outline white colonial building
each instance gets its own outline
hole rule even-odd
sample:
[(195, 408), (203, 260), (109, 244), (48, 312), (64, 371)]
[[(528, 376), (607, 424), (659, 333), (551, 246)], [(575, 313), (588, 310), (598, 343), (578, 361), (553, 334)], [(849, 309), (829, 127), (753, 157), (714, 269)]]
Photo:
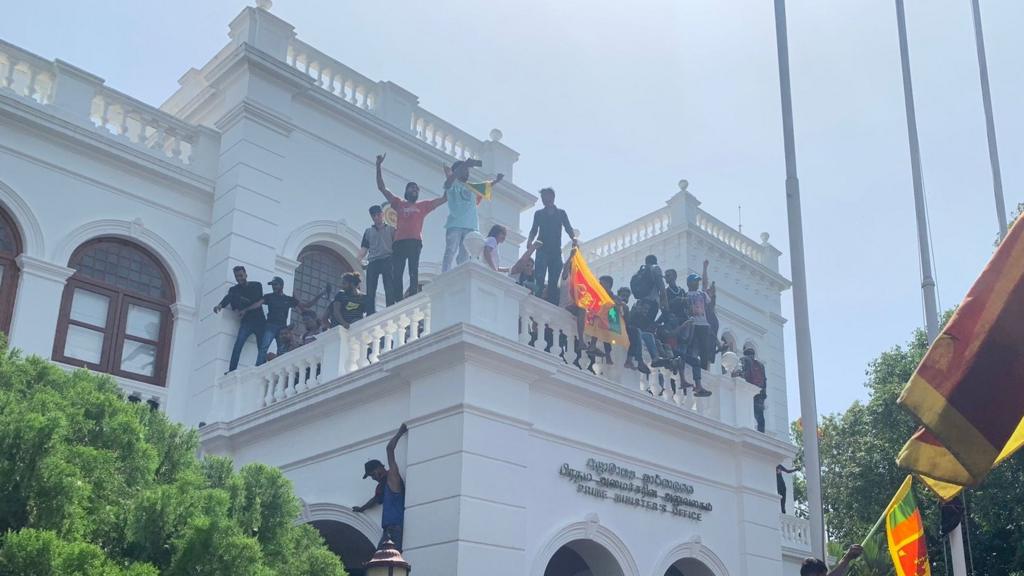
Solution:
[(59, 59), (52, 62), (0, 40), (0, 324), (14, 346), (69, 368), (84, 367), (111, 374), (131, 398), (149, 402), (188, 426), (199, 426), (205, 451), (281, 467), (306, 506), (300, 521), (314, 523), (355, 574), (380, 537), (379, 510), (355, 514), (350, 507), (366, 501), (375, 486), (361, 478), (365, 459), (384, 458), (384, 444), (402, 421), (411, 427), (397, 454), (408, 483), (404, 554), (419, 575), (759, 576), (789, 574), (809, 549), (805, 522), (779, 512), (773, 472), (776, 464), (789, 461), (796, 449), (789, 443), (780, 294), (789, 287), (766, 235), (757, 244), (701, 210), (684, 183), (660, 211), (583, 243), (597, 273), (610, 273), (623, 285), (648, 252), (684, 275), (708, 258), (718, 287), (721, 333), (738, 347), (750, 343), (769, 367), (768, 431), (754, 431), (752, 386), (713, 367), (703, 381), (715, 394), (706, 400), (673, 393), (667, 373), (647, 379), (622, 367), (620, 348), (614, 366), (597, 365), (598, 375), (575, 368), (534, 336), (536, 324), (572, 336), (574, 319), (476, 262), (439, 275), (445, 207), (426, 219), (422, 293), (255, 368), (251, 342), (237, 371), (225, 375), (238, 320), (234, 314), (211, 312), (231, 284), (231, 267), (242, 264), (256, 281), (281, 275), (296, 294), (307, 298), (354, 267), (368, 206), (381, 201), (373, 180), (374, 156), (387, 152), (385, 179), (394, 190), (415, 179), (428, 199), (441, 193), (441, 164), (472, 156), (484, 162), (477, 176), (507, 175), (481, 210), (483, 228), (498, 222), (511, 229), (505, 260), (511, 260), (525, 239), (518, 223), (537, 199), (514, 183), (516, 152), (504, 144), (497, 129), (482, 141), (422, 108), (415, 94), (390, 81), (373, 81), (299, 40), (292, 26), (261, 8), (247, 8), (230, 24), (229, 43), (208, 62), (181, 75), (179, 90), (157, 109), (105, 85), (104, 80)]

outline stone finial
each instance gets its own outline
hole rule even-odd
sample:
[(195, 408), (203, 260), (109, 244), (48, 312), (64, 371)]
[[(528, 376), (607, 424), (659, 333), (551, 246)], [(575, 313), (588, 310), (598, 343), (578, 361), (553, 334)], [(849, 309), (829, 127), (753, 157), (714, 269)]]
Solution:
[(688, 189), (689, 183), (687, 179), (681, 179), (678, 183), (679, 191), (683, 193), (689, 192), (688, 191)]
[(760, 234), (760, 238), (763, 244), (767, 244), (769, 241), (770, 236), (768, 232), (763, 232)]
[(496, 142), (500, 142), (503, 137), (503, 132), (499, 129), (495, 128), (490, 131), (489, 136), (492, 141)]
[(267, 11), (271, 10), (273, 4), (272, 0), (256, 0), (256, 6), (261, 9)]

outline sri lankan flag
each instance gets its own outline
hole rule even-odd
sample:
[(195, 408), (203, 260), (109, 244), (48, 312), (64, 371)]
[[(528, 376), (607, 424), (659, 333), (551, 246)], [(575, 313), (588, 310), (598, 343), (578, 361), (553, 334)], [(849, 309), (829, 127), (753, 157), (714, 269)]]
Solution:
[[(912, 490), (913, 477), (908, 475), (884, 512), (880, 522), (885, 524), (886, 543), (898, 576), (931, 576), (922, 517)], [(871, 541), (878, 527), (877, 523), (864, 542)]]
[(570, 269), (567, 281), (569, 294), (574, 304), (585, 311), (584, 334), (606, 342), (623, 346), (628, 348), (629, 342), (625, 324), (616, 307), (615, 302), (599, 283), (578, 249), (573, 249), (569, 264)]
[(476, 201), (478, 205), (484, 200), (491, 200), (493, 193), (493, 181), (484, 181), (486, 182), (475, 183), (467, 182), (465, 184), (468, 188), (476, 193)]
[(899, 465), (921, 476), (930, 486), (935, 482), (964, 486), (979, 484), (997, 462), (1008, 457), (1024, 443), (1024, 431), (1021, 427), (1024, 416), (1024, 224), (1017, 220), (943, 331), (931, 346), (904, 390), (899, 400), (923, 425), (904, 446), (898, 458)]

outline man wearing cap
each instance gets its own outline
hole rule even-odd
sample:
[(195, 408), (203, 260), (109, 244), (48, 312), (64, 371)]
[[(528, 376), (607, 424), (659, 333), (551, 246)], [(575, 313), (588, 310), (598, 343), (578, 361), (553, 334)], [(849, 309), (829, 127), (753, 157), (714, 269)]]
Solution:
[[(707, 315), (707, 310), (710, 305), (710, 298), (707, 292), (707, 278), (693, 272), (686, 279), (688, 291), (685, 296), (689, 317), (692, 321), (692, 329), (687, 347), (688, 360), (697, 362), (696, 366), (705, 367), (709, 360), (707, 343), (710, 332), (710, 325)], [(710, 396), (711, 392), (703, 387), (700, 380), (700, 370), (694, 370), (695, 386), (694, 396), (703, 397)], [(707, 262), (705, 261), (705, 273), (707, 269)]]
[(361, 243), (361, 247), (358, 256), (359, 261), (367, 260), (366, 269), (366, 305), (367, 315), (373, 314), (375, 310), (378, 281), (382, 281), (385, 293), (386, 305), (390, 306), (396, 302), (395, 287), (393, 279), (392, 253), (394, 241), (395, 229), (384, 221), (383, 209), (380, 205), (374, 204), (369, 209), (373, 224), (365, 230)]
[[(470, 256), (464, 244), (465, 237), (472, 232), (478, 231), (479, 226), (477, 205), (482, 197), (471, 185), (467, 184), (470, 167), (482, 167), (482, 161), (475, 159), (454, 162), (451, 168), (445, 166), (446, 179), (444, 183), (445, 196), (448, 198), (449, 214), (445, 224), (446, 234), (446, 242), (442, 265), (442, 272), (448, 272), (454, 262), (461, 264), (469, 260)], [(494, 185), (503, 179), (503, 174), (497, 174), (495, 179), (489, 184)]]
[(398, 441), (408, 431), (407, 426), (403, 423), (387, 445), (386, 450), (388, 461), (388, 469), (378, 460), (374, 459), (367, 461), (364, 466), (364, 479), (370, 477), (378, 484), (374, 495), (364, 505), (353, 507), (353, 511), (362, 513), (378, 504), (382, 505), (382, 516), (381, 520), (383, 531), (378, 549), (389, 539), (393, 542), (398, 550), (402, 551), (405, 501), (405, 486), (395, 456), (395, 451)]
[(758, 432), (765, 432), (765, 419), (764, 414), (767, 382), (765, 365), (756, 359), (756, 352), (751, 344), (745, 344), (739, 366), (733, 372), (732, 376), (739, 376), (760, 389), (759, 393), (753, 399), (754, 414)]
[(257, 305), (265, 305), (267, 310), (265, 327), (259, 342), (259, 349), (265, 357), (271, 343), (277, 341), (278, 354), (284, 353), (288, 347), (279, 338), (282, 329), (287, 326), (290, 308), (297, 308), (302, 311), (311, 307), (328, 292), (329, 287), (307, 302), (301, 302), (294, 296), (283, 294), (284, 280), (276, 275), (268, 284), (272, 287), (272, 291), (263, 295)]

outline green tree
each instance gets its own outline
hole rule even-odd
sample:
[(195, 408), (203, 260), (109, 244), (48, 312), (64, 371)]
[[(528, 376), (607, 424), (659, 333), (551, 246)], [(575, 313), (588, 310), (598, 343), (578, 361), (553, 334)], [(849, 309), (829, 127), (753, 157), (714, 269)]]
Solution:
[(83, 371), (68, 373), (39, 358), (24, 359), (0, 343), (0, 574), (7, 576), (127, 576), (244, 574), (258, 576), (344, 575), (343, 567), (312, 527), (293, 525), (300, 509), (289, 482), (277, 469), (253, 463), (235, 471), (230, 460), (218, 458), (197, 459), (197, 433), (169, 421), (162, 413), (123, 400), (116, 385), (109, 378)]
[[(866, 374), (867, 402), (854, 402), (845, 412), (826, 416), (821, 421), (820, 457), (822, 468), (823, 504), (828, 539), (840, 548), (863, 541), (908, 473), (895, 465), (898, 452), (917, 427), (913, 418), (895, 402), (927, 349), (925, 332), (917, 329), (908, 343), (887, 350), (869, 364)], [(1011, 574), (1024, 570), (1024, 474), (1024, 462), (1018, 454), (994, 470), (980, 487), (967, 492), (968, 528), (975, 574)], [(934, 574), (944, 574), (943, 542), (939, 538), (939, 503), (932, 493), (917, 483), (915, 493), (924, 517)], [(856, 562), (853, 576), (886, 576), (891, 568), (884, 555), (879, 562)], [(800, 434), (794, 434), (795, 443), (801, 444)], [(795, 490), (797, 498), (804, 496), (802, 492)]]

